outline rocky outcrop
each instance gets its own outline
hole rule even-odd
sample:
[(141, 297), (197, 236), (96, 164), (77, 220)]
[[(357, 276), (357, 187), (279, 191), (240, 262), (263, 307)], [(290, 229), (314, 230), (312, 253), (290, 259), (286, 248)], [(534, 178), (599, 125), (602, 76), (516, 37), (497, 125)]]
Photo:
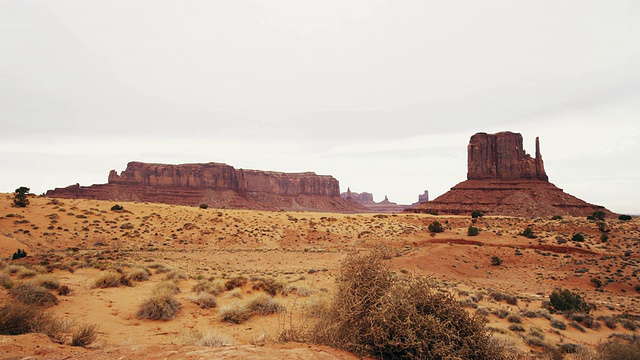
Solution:
[(388, 197), (386, 195), (384, 200), (376, 203), (373, 198), (373, 194), (366, 192), (361, 193), (357, 193), (351, 192), (350, 188), (348, 188), (347, 192), (340, 194), (343, 199), (356, 202), (363, 206), (368, 210), (372, 212), (400, 212), (409, 206), (404, 205), (400, 205), (394, 202), (389, 201)]
[(548, 181), (540, 151), (539, 139), (536, 137), (536, 148), (535, 159), (526, 153), (523, 147), (523, 139), (521, 133), (501, 132), (496, 134), (478, 133), (472, 136), (467, 148), (468, 156), (468, 165), (467, 180), (474, 180), (495, 179), (506, 180), (535, 179)]
[(119, 174), (114, 169), (109, 173), (108, 183), (83, 187), (76, 185), (47, 191), (46, 196), (68, 198), (84, 198), (119, 201), (142, 201), (195, 206), (203, 203), (213, 207), (221, 207), (278, 210), (356, 211), (365, 209), (356, 202), (345, 201), (340, 198), (339, 181), (331, 176), (317, 175), (312, 172), (290, 173), (237, 169), (229, 165), (217, 163), (172, 165), (168, 164), (154, 164), (138, 162), (130, 162), (125, 170)]
[(470, 214), (474, 209), (490, 215), (525, 216), (525, 217), (563, 215), (576, 216), (587, 216), (598, 210), (612, 213), (601, 206), (588, 203), (565, 192), (548, 181), (540, 151), (539, 139), (536, 137), (536, 151), (534, 159), (523, 150), (521, 133), (502, 132), (495, 134), (477, 133), (471, 137), (468, 147), (468, 167), (467, 180), (455, 185), (451, 190), (431, 201), (419, 204), (406, 210), (419, 213), (448, 214)]

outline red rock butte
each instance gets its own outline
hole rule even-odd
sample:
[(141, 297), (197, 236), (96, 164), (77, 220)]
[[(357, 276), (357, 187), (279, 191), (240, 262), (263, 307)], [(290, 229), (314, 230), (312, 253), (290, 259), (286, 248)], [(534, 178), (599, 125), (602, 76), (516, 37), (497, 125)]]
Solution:
[(405, 211), (420, 213), (456, 214), (469, 214), (476, 209), (490, 215), (523, 216), (527, 217), (560, 215), (579, 216), (587, 216), (598, 210), (613, 214), (602, 206), (591, 204), (566, 193), (548, 181), (541, 154), (539, 138), (536, 138), (535, 157), (531, 157), (523, 148), (523, 139), (521, 133), (501, 132), (496, 134), (478, 133), (472, 136), (467, 148), (468, 158), (467, 180), (456, 185), (446, 193), (429, 202), (423, 202)]
[(120, 175), (113, 169), (109, 174), (107, 184), (100, 184), (84, 187), (79, 184), (47, 191), (46, 196), (64, 198), (82, 198), (102, 200), (151, 202), (193, 206), (204, 204), (218, 208), (279, 210), (345, 211), (360, 211), (364, 208), (356, 202), (341, 200), (338, 180), (331, 176), (316, 174), (312, 172), (296, 173), (287, 173), (253, 170), (238, 169), (226, 164), (216, 163), (171, 165), (136, 162), (130, 162)]

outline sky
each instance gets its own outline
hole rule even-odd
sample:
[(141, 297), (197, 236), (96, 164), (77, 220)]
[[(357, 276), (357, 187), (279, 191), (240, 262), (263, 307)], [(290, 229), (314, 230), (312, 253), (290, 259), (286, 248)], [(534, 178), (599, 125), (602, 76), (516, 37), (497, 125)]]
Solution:
[(541, 150), (549, 180), (572, 195), (620, 213), (640, 213), (640, 1), (558, 1), (300, 0), (174, 1), (0, 0), (0, 192), (11, 192), (23, 185), (38, 195), (56, 187), (106, 183), (109, 170), (123, 171), (129, 161), (179, 163), (221, 162), (239, 168), (289, 172), (311, 171), (339, 179), (342, 191), (371, 192), (377, 202), (385, 197), (402, 205), (414, 202), (427, 189), (432, 200), (466, 178), (466, 146), (473, 133), (508, 131), (522, 133), (526, 152), (534, 154), (535, 137), (540, 137)]

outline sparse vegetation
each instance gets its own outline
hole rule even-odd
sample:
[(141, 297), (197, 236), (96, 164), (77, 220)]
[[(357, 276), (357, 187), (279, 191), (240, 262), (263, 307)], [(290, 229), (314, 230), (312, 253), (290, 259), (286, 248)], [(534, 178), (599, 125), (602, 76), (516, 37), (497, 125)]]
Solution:
[(54, 305), (58, 303), (58, 301), (55, 295), (51, 294), (47, 288), (31, 283), (25, 283), (13, 287), (10, 289), (9, 294), (13, 299), (27, 305), (41, 306), (46, 307)]
[(210, 206), (207, 205), (209, 204), (203, 203), (199, 205), (199, 208), (202, 209), (206, 209)]
[(580, 233), (576, 233), (575, 235), (574, 233), (571, 240), (575, 242), (584, 242), (584, 236), (581, 234)]
[(478, 218), (483, 216), (484, 215), (482, 211), (478, 210), (473, 210), (471, 213), (471, 217), (474, 218)]
[(124, 210), (124, 207), (120, 205), (116, 204), (111, 207), (112, 212), (113, 211), (120, 211)]
[(624, 215), (619, 215), (618, 219), (621, 221), (628, 221), (632, 220), (632, 216), (628, 215), (626, 215), (622, 214)]
[(479, 234), (479, 230), (478, 228), (473, 226), (469, 226), (468, 228), (467, 235), (470, 236), (477, 236)]
[(496, 266), (497, 266), (501, 265), (503, 261), (500, 257), (496, 256), (492, 256), (491, 261), (491, 265)]
[(124, 275), (118, 272), (114, 271), (107, 271), (102, 273), (94, 280), (93, 287), (96, 288), (101, 288), (116, 287), (122, 285), (129, 286), (131, 285), (129, 279)]

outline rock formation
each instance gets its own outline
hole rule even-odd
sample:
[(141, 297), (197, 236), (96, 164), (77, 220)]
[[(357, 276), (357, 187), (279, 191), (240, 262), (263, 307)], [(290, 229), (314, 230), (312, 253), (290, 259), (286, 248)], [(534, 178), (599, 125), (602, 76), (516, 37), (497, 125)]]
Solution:
[(406, 211), (426, 213), (453, 214), (469, 214), (474, 210), (482, 210), (485, 214), (515, 216), (545, 216), (560, 215), (587, 216), (598, 210), (612, 213), (603, 207), (591, 204), (566, 193), (548, 181), (541, 155), (539, 139), (536, 137), (536, 151), (534, 159), (524, 151), (521, 133), (501, 132), (496, 134), (477, 133), (471, 137), (468, 147), (467, 180), (455, 185), (450, 191), (429, 202), (421, 203)]
[(354, 201), (365, 207), (368, 210), (372, 212), (400, 212), (409, 206), (404, 205), (400, 205), (396, 203), (390, 201), (386, 195), (384, 200), (380, 202), (376, 203), (373, 198), (373, 194), (366, 192), (361, 193), (357, 193), (351, 192), (350, 187), (346, 192), (339, 195), (344, 199)]
[(356, 202), (345, 201), (340, 198), (339, 181), (331, 176), (317, 175), (311, 172), (299, 173), (286, 173), (238, 169), (228, 165), (219, 163), (168, 165), (137, 162), (130, 162), (125, 170), (119, 174), (113, 169), (109, 174), (107, 184), (95, 185), (84, 187), (77, 185), (47, 191), (46, 195), (51, 197), (74, 198), (84, 198), (119, 201), (134, 201), (155, 202), (182, 205), (192, 205), (206, 204), (213, 207), (243, 208), (275, 210), (283, 209), (292, 210), (355, 211), (365, 209)]

